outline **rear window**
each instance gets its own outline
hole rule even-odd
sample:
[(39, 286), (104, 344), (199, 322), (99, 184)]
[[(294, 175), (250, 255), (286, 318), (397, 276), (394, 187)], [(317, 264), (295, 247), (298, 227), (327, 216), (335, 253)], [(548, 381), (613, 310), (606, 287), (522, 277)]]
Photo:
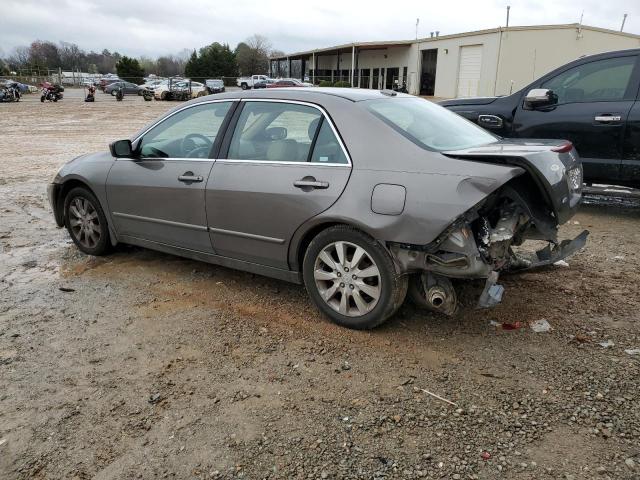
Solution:
[(364, 101), (368, 110), (392, 128), (421, 147), (429, 150), (442, 151), (464, 149), (496, 142), (497, 137), (458, 115), (427, 100), (416, 98), (389, 98), (387, 99)]

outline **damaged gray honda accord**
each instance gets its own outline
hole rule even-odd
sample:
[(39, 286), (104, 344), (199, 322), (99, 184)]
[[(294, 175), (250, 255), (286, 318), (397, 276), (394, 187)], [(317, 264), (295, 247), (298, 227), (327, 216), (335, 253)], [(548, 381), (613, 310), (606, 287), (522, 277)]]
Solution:
[[(101, 256), (118, 243), (131, 244), (303, 284), (317, 307), (339, 325), (359, 329), (373, 328), (392, 316), (408, 293), (418, 304), (435, 311), (453, 315), (458, 302), (450, 279), (487, 279), (478, 304), (483, 307), (495, 305), (502, 298), (502, 288), (497, 282), (498, 274), (551, 264), (583, 248), (588, 231), (571, 241), (558, 242), (557, 227), (573, 216), (581, 200), (582, 166), (572, 144), (562, 141), (500, 139), (446, 109), (422, 99), (394, 92), (353, 89), (300, 88), (236, 92), (200, 98), (180, 105), (130, 139), (113, 142), (108, 152), (80, 156), (62, 167), (48, 188), (57, 226), (65, 226), (80, 251)], [(520, 244), (529, 239), (546, 241), (546, 247), (530, 254), (523, 253)]]

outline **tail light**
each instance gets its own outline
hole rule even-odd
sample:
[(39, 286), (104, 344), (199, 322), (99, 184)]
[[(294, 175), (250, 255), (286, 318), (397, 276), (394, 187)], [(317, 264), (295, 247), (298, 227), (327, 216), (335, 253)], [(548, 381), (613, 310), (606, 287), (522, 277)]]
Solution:
[(550, 149), (554, 152), (559, 153), (566, 153), (570, 152), (573, 148), (573, 144), (569, 141), (567, 141), (567, 142), (557, 147)]

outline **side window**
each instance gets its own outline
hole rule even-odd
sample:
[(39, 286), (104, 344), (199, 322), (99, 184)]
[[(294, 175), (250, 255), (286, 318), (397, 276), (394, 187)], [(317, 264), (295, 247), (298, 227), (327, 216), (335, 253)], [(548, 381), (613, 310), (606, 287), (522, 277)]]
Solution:
[(347, 164), (348, 161), (341, 146), (327, 121), (323, 119), (321, 125), (310, 161), (320, 163)]
[(232, 138), (228, 154), (228, 159), (273, 161), (288, 162), (307, 162), (311, 145), (322, 116), (320, 112), (315, 108), (303, 105), (275, 102), (246, 102), (240, 116)]
[(208, 158), (212, 147), (225, 117), (233, 102), (218, 102), (197, 105), (181, 111), (169, 117), (148, 131), (142, 138), (138, 147), (138, 151), (141, 158)]
[(545, 82), (540, 86), (553, 90), (558, 97), (558, 103), (594, 102), (605, 101), (616, 101), (623, 100), (636, 62), (636, 56), (628, 56), (595, 61), (574, 67)]

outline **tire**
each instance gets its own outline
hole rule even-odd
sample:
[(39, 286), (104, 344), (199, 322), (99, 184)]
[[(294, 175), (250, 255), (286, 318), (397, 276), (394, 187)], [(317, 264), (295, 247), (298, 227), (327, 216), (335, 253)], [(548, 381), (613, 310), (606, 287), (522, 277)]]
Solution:
[(249, 88), (247, 84), (246, 83), (242, 83), (241, 85), (241, 89), (243, 90), (247, 90)]
[(40, 98), (41, 103), (44, 103), (45, 101), (45, 95), (42, 95)]
[(137, 93), (138, 96), (142, 96), (143, 95), (142, 91), (138, 90)]
[(163, 92), (161, 95), (161, 100), (167, 100), (168, 98), (168, 92)]
[[(83, 187), (75, 187), (66, 196), (64, 202), (64, 223), (73, 241), (82, 252), (89, 255), (100, 256), (106, 254), (111, 249), (107, 220), (99, 202), (95, 196), (87, 189)], [(91, 225), (91, 234), (87, 235), (84, 225)]]
[(113, 90), (110, 92), (111, 96), (116, 96), (116, 92), (117, 91)]
[[(324, 230), (313, 239), (306, 250), (303, 263), (303, 278), (308, 294), (319, 310), (337, 324), (348, 328), (361, 330), (375, 328), (393, 315), (403, 302), (407, 292), (407, 275), (398, 275), (391, 257), (384, 247), (368, 235), (350, 226), (338, 225)], [(344, 246), (343, 261), (340, 267), (338, 251), (340, 245)], [(323, 260), (328, 254), (334, 262), (335, 269)], [(362, 251), (355, 265), (351, 263), (356, 255), (357, 249)], [(366, 275), (360, 276), (355, 273), (366, 272), (377, 272), (377, 275)], [(346, 292), (346, 301), (343, 301), (343, 292)], [(322, 296), (332, 294), (327, 300)]]
[(56, 96), (53, 97), (53, 102), (57, 102), (58, 101), (58, 97)]

